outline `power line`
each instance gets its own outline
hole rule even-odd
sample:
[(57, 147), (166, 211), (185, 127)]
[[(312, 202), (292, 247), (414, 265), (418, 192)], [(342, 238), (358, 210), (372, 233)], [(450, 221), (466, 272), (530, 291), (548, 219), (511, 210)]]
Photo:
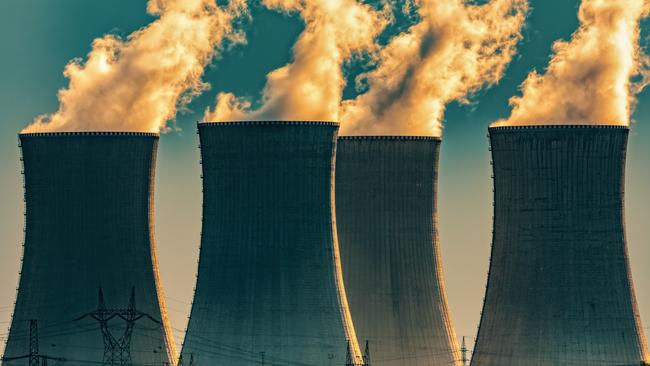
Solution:
[[(147, 318), (160, 325), (162, 323), (148, 314), (136, 310), (135, 301), (135, 288), (132, 286), (128, 307), (124, 309), (110, 309), (106, 307), (103, 291), (100, 285), (98, 295), (98, 306), (96, 310), (83, 315), (75, 320), (77, 321), (87, 317), (91, 317), (99, 323), (104, 343), (104, 351), (103, 364), (113, 366), (132, 366), (131, 347), (132, 336), (135, 324), (139, 320), (143, 318)], [(117, 338), (111, 333), (108, 323), (115, 318), (120, 318), (127, 324), (121, 336)]]
[(29, 359), (29, 366), (47, 366), (47, 360), (62, 361), (66, 360), (63, 358), (57, 358), (39, 354), (39, 347), (38, 324), (37, 320), (29, 320), (29, 329), (30, 334), (29, 341), (29, 353), (25, 355), (20, 356), (8, 357), (3, 357), (2, 360), (4, 362), (25, 359)]

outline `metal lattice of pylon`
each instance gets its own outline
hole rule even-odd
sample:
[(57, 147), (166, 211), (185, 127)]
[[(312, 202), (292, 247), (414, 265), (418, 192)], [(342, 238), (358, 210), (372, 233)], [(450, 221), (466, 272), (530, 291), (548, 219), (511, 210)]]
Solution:
[(30, 331), (29, 341), (30, 345), (29, 350), (29, 366), (39, 366), (39, 348), (38, 329), (38, 325), (36, 320), (30, 320), (30, 326), (29, 333)]
[(350, 348), (350, 343), (348, 342), (346, 342), (346, 361), (345, 366), (355, 366), (355, 364), (352, 359), (352, 356)]
[(467, 366), (468, 359), (467, 358), (467, 354), (468, 350), (466, 346), (465, 338), (463, 335), (462, 340), (461, 352), (462, 358), (462, 364), (463, 366)]
[(39, 347), (38, 324), (37, 320), (29, 320), (29, 353), (25, 355), (14, 357), (3, 357), (1, 360), (5, 362), (22, 359), (29, 359), (29, 366), (47, 366), (47, 360), (64, 361), (66, 360), (63, 358), (52, 357), (39, 354)]
[[(124, 309), (116, 308), (107, 308), (102, 288), (100, 285), (98, 296), (98, 306), (96, 310), (83, 315), (75, 320), (77, 321), (87, 317), (95, 319), (99, 324), (103, 339), (104, 347), (103, 366), (132, 366), (131, 349), (131, 342), (134, 328), (137, 321), (143, 318), (147, 318), (156, 323), (161, 325), (160, 321), (147, 314), (136, 309), (135, 300), (135, 288), (132, 286), (128, 307)], [(125, 329), (121, 336), (117, 338), (110, 332), (109, 323), (113, 318), (121, 318), (125, 323)]]
[(363, 356), (364, 366), (371, 366), (370, 353), (369, 341), (367, 340), (366, 340), (364, 352)]
[(346, 347), (347, 347), (346, 352), (346, 361), (345, 366), (370, 366), (370, 354), (369, 343), (370, 342), (366, 341), (364, 353), (362, 357), (362, 363), (354, 362), (351, 350), (351, 346), (349, 342), (347, 342)]

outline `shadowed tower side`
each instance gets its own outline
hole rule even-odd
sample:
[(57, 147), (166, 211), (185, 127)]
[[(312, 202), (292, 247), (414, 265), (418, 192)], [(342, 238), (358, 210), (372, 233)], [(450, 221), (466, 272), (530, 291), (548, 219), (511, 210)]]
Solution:
[(649, 361), (633, 288), (626, 246), (624, 212), (624, 175), (628, 128), (621, 126), (557, 126), (494, 127), (489, 129), (494, 171), (494, 229), (490, 269), (483, 312), (472, 361), (473, 366), (546, 365), (580, 365), (635, 366)]
[[(28, 354), (30, 319), (38, 323), (39, 354), (66, 359), (65, 365), (101, 364), (106, 359), (104, 341), (99, 322), (89, 317), (74, 321), (85, 314), (97, 310), (99, 305), (98, 289), (102, 287), (106, 307), (113, 309), (128, 309), (133, 291), (133, 308), (152, 317), (134, 321), (128, 345), (133, 364), (156, 364), (171, 363), (176, 356), (160, 288), (153, 228), (153, 206), (155, 162), (158, 134), (123, 132), (61, 132), (57, 133), (28, 133), (20, 135), (24, 168), (26, 215), (24, 253), (16, 304), (4, 356), (10, 358)], [(119, 339), (125, 332), (127, 320), (116, 317), (109, 321), (106, 330)], [(23, 366), (29, 364), (27, 359), (2, 362), (7, 366)]]
[(440, 139), (432, 137), (353, 136), (340, 138), (337, 150), (336, 193), (337, 224), (345, 284), (352, 316), (359, 341), (369, 341), (372, 354), (371, 363), (378, 366), (407, 366), (460, 365), (460, 354), (447, 303), (438, 238), (436, 202), (438, 162)]
[(346, 343), (350, 340), (353, 359), (357, 364), (360, 357), (347, 307), (341, 276), (333, 216), (333, 188), (334, 156), (338, 124), (325, 122), (224, 122), (226, 123), (199, 123), (204, 187), (203, 220), (199, 269), (194, 300), (182, 352), (184, 360), (192, 358), (197, 365), (342, 365), (346, 364)]

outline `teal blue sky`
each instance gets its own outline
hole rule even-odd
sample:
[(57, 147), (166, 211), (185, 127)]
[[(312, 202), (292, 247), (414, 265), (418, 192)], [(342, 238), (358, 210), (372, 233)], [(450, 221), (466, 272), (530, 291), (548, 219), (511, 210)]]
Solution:
[[(126, 35), (153, 20), (146, 12), (146, 0), (89, 1), (85, 0), (2, 0), (0, 4), (0, 41), (3, 51), (0, 57), (0, 343), (1, 354), (11, 314), (20, 267), (23, 235), (23, 219), (22, 182), (17, 133), (37, 115), (55, 111), (58, 105), (55, 92), (68, 83), (61, 73), (68, 60), (87, 55), (93, 39), (108, 33)], [(532, 69), (542, 70), (549, 59), (551, 43), (558, 38), (567, 39), (576, 28), (578, 0), (531, 0), (532, 9), (517, 56), (498, 85), (475, 96), (471, 105), (450, 104), (446, 116), (441, 158), (439, 202), (440, 234), (449, 299), (458, 336), (474, 337), (481, 309), (490, 251), (492, 208), (492, 188), (487, 132), (490, 122), (509, 115), (508, 98), (518, 93), (518, 87)], [(189, 111), (179, 115), (175, 123), (179, 130), (161, 136), (156, 182), (156, 232), (163, 283), (176, 339), (180, 342), (185, 327), (193, 290), (198, 253), (201, 212), (201, 193), (198, 142), (195, 125), (219, 91), (230, 91), (240, 95), (258, 96), (265, 82), (266, 73), (290, 61), (292, 44), (302, 29), (301, 19), (253, 6), (251, 22), (247, 27), (248, 44), (231, 49), (207, 68), (205, 78), (213, 87), (190, 104)], [(627, 166), (626, 213), (629, 250), (639, 306), (646, 333), (650, 333), (650, 144), (650, 93), (642, 92), (633, 119)], [(649, 23), (642, 26), (645, 40), (650, 29)], [(354, 96), (354, 89), (347, 88), (346, 96)]]

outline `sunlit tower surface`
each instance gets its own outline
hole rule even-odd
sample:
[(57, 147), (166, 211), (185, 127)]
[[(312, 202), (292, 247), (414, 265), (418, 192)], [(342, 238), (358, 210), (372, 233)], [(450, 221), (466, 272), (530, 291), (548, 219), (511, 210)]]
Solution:
[[(176, 360), (175, 350), (165, 311), (159, 282), (153, 226), (153, 207), (155, 160), (158, 141), (158, 134), (127, 132), (62, 132), (58, 133), (29, 133), (20, 135), (24, 173), (25, 197), (25, 232), (22, 268), (14, 313), (4, 356), (13, 358), (29, 351), (29, 319), (37, 319), (39, 327), (40, 353), (53, 357), (66, 359), (65, 365), (84, 365), (103, 362), (105, 337), (94, 319), (73, 320), (97, 308), (97, 291), (102, 286), (106, 303), (115, 307), (126, 307), (135, 286), (138, 309), (159, 320), (163, 324), (137, 323), (132, 330), (130, 349), (134, 364), (162, 365)], [(124, 321), (115, 319), (109, 322), (107, 329), (116, 334), (124, 332)], [(27, 360), (5, 361), (2, 366), (27, 365)]]
[(372, 363), (376, 366), (410, 366), (461, 365), (461, 355), (449, 312), (444, 282), (437, 226), (437, 182), (440, 139), (435, 137), (401, 136), (347, 136), (339, 138), (336, 166), (336, 208), (338, 233), (346, 291), (355, 328), (360, 343), (368, 340), (372, 353)]
[(493, 239), (489, 275), (482, 317), (472, 359), (472, 366), (547, 365), (638, 365), (648, 361), (648, 355), (635, 298), (626, 246), (624, 214), (624, 174), (628, 128), (621, 126), (530, 126), (489, 128), (494, 174), (494, 214)]
[(203, 220), (199, 266), (194, 299), (182, 353), (185, 360), (193, 356), (196, 365), (308, 365), (345, 365), (348, 343), (354, 363), (363, 363), (345, 300), (334, 222), (333, 197), (334, 156), (338, 124), (326, 122), (254, 122), (199, 123), (203, 174)]

